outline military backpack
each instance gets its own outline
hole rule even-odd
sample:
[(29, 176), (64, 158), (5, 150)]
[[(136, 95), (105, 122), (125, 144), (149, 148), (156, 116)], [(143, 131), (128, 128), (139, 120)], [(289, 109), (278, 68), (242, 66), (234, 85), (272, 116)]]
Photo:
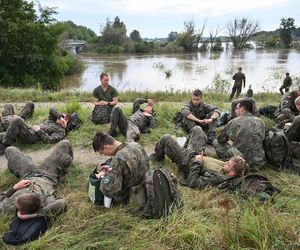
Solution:
[(278, 170), (294, 169), (293, 168), (293, 164), (289, 149), (288, 140), (283, 130), (274, 128), (273, 128), (268, 131), (264, 140), (264, 146), (266, 158), (267, 162), (274, 168)]
[(144, 207), (142, 209), (142, 215), (146, 218), (152, 219), (155, 218), (159, 218), (167, 215), (173, 213), (174, 209), (179, 207), (182, 203), (180, 194), (178, 190), (176, 177), (171, 174), (165, 169), (160, 168), (155, 170), (150, 170), (146, 172), (144, 184), (145, 184), (145, 193), (146, 199)]

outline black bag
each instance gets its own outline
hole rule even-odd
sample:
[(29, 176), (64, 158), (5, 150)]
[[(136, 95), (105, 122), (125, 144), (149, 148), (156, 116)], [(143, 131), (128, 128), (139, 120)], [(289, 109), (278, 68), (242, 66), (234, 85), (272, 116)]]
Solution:
[(273, 128), (268, 131), (264, 140), (264, 148), (267, 162), (274, 168), (278, 170), (294, 169), (292, 168), (294, 168), (291, 156), (290, 155), (288, 140), (283, 130), (274, 128)]
[(90, 174), (89, 179), (89, 186), (88, 191), (89, 197), (93, 204), (99, 205), (103, 205), (104, 203), (104, 196), (100, 190), (100, 185), (101, 181), (97, 178), (95, 174), (97, 173), (97, 168), (95, 168), (93, 172)]
[(260, 114), (261, 115), (265, 116), (269, 118), (274, 119), (275, 117), (275, 112), (277, 109), (277, 107), (273, 105), (267, 105), (263, 107), (258, 110), (258, 111)]
[(146, 218), (152, 219), (161, 217), (166, 216), (171, 213), (174, 209), (182, 204), (180, 194), (178, 190), (176, 177), (172, 175), (164, 169), (160, 168), (161, 169), (151, 170), (147, 171), (145, 175), (145, 185), (146, 201), (145, 205), (142, 209), (142, 215)]
[(10, 226), (10, 230), (4, 234), (3, 239), (5, 243), (13, 245), (19, 245), (27, 242), (28, 241), (32, 241), (38, 239), (42, 233), (43, 234), (47, 229), (47, 223), (46, 218), (42, 216), (31, 219), (23, 220), (18, 218), (18, 217), (14, 220), (13, 221)]
[(264, 201), (272, 199), (272, 198), (275, 194), (280, 192), (280, 190), (273, 186), (269, 179), (263, 176), (256, 174), (252, 174), (244, 177), (236, 177), (228, 179), (218, 186), (219, 189), (225, 189), (229, 191), (238, 191), (242, 196), (247, 197), (257, 197), (259, 200)]
[(70, 117), (70, 121), (68, 123), (66, 130), (67, 133), (75, 129), (79, 129), (80, 127), (81, 120), (80, 119), (77, 113), (72, 113), (72, 115)]

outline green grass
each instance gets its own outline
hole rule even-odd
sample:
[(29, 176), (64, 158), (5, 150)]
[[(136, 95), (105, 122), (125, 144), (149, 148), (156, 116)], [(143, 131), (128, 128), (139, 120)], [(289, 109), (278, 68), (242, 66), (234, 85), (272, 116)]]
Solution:
[[(200, 191), (194, 190), (184, 187), (180, 187), (184, 202), (182, 209), (165, 218), (157, 220), (146, 220), (140, 217), (131, 206), (122, 206), (109, 209), (92, 205), (87, 197), (87, 190), (88, 176), (95, 166), (72, 165), (58, 188), (57, 195), (66, 199), (69, 207), (68, 211), (54, 220), (50, 228), (43, 237), (36, 241), (17, 248), (20, 249), (298, 249), (300, 245), (300, 225), (299, 221), (300, 207), (300, 177), (287, 173), (281, 173), (268, 169), (263, 169), (261, 173), (269, 178), (275, 186), (281, 189), (281, 193), (276, 196), (273, 202), (262, 204), (254, 199), (244, 200), (236, 194), (231, 194), (214, 189), (208, 189)], [(72, 96), (71, 101), (58, 104), (53, 103), (62, 111), (77, 112), (82, 120), (82, 125), (79, 130), (71, 132), (67, 137), (74, 147), (91, 147), (92, 138), (97, 130), (109, 131), (108, 125), (94, 125), (90, 120), (92, 108), (77, 102), (80, 98)], [(158, 102), (156, 109), (160, 126), (149, 134), (142, 135), (140, 143), (144, 145), (153, 145), (161, 135), (167, 133), (181, 136), (183, 132), (175, 131), (172, 121), (172, 117), (181, 107), (188, 97), (181, 102), (175, 103)], [(223, 109), (229, 109), (230, 105), (225, 95), (221, 95), (217, 98), (212, 95), (206, 95), (204, 99), (207, 103), (212, 103)], [(47, 119), (49, 108), (42, 107), (36, 109), (33, 118), (28, 121), (32, 125)], [(17, 180), (7, 171), (0, 173), (0, 190), (4, 190)], [(0, 236), (6, 231), (14, 215), (0, 214)], [(270, 103), (276, 104), (276, 95), (261, 94), (257, 97), (259, 104)], [(39, 144), (35, 145), (20, 145), (22, 149), (31, 149), (50, 148), (51, 145)], [(175, 165), (167, 159), (162, 162), (166, 168), (177, 174)], [(12, 247), (8, 247), (0, 240), (0, 249), (15, 249)], [(131, 104), (124, 108), (127, 116), (131, 113)], [(264, 119), (268, 126), (272, 126), (272, 120)], [(123, 135), (117, 138), (123, 140)]]

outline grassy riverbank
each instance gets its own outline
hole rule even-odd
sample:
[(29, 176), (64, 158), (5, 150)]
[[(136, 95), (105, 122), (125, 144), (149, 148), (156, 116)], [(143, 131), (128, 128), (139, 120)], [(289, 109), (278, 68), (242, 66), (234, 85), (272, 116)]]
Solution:
[[(41, 239), (21, 247), (21, 249), (246, 249), (297, 249), (300, 245), (300, 225), (298, 217), (300, 213), (300, 177), (286, 173), (279, 173), (269, 169), (262, 170), (261, 174), (266, 175), (282, 192), (276, 196), (273, 202), (262, 204), (254, 199), (247, 200), (240, 197), (236, 194), (229, 194), (214, 189), (199, 191), (180, 187), (185, 204), (181, 210), (164, 219), (156, 220), (145, 220), (136, 215), (133, 207), (117, 207), (110, 209), (94, 206), (87, 199), (87, 177), (95, 165), (71, 165), (58, 190), (58, 196), (64, 197), (69, 205), (68, 211), (54, 220), (52, 226)], [(0, 90), (0, 98), (1, 102), (22, 102), (29, 100), (48, 102), (54, 102), (49, 104), (38, 103), (33, 118), (28, 122), (32, 125), (46, 119), (50, 106), (54, 105), (63, 111), (78, 112), (83, 122), (81, 128), (77, 131), (71, 132), (67, 137), (75, 148), (91, 147), (91, 141), (96, 131), (100, 129), (108, 132), (108, 125), (96, 126), (90, 120), (92, 105), (87, 105), (81, 102), (91, 101), (92, 97), (90, 93), (68, 92), (51, 93), (45, 92), (41, 95), (38, 90)], [(127, 92), (120, 95), (120, 100), (130, 102), (137, 96), (156, 97), (159, 101), (156, 110), (158, 114), (159, 127), (148, 134), (142, 136), (140, 143), (144, 145), (153, 145), (162, 134), (169, 133), (178, 136), (184, 133), (175, 131), (172, 121), (173, 114), (179, 110), (183, 103), (190, 99), (190, 93), (147, 93)], [(229, 109), (228, 95), (207, 93), (204, 97), (205, 102), (217, 105), (224, 110)], [(258, 102), (258, 106), (268, 103), (276, 104), (280, 97), (276, 94), (260, 94), (255, 97)], [(7, 188), (17, 180), (6, 170), (0, 174), (0, 191)], [(0, 236), (6, 231), (13, 216), (0, 214)], [(20, 148), (32, 151), (42, 148), (49, 148), (49, 145), (38, 144), (33, 146), (26, 145)], [(171, 171), (176, 173), (176, 166), (166, 159), (163, 164)], [(127, 115), (131, 114), (131, 104), (126, 104), (124, 108)], [(7, 249), (6, 245), (0, 240), (0, 249)], [(265, 119), (267, 125), (272, 126), (272, 121)], [(123, 135), (117, 138), (123, 140)], [(15, 109), (20, 110), (20, 105)]]

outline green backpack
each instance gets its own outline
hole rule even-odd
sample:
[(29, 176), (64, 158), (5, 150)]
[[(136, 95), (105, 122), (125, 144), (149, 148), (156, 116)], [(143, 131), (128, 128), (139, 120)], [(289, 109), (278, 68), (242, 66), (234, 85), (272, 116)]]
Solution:
[(180, 207), (182, 203), (180, 194), (178, 190), (176, 177), (171, 174), (165, 169), (159, 168), (159, 169), (147, 171), (145, 175), (145, 182), (144, 180), (146, 201), (144, 206), (142, 209), (142, 215), (146, 218), (150, 219), (164, 217), (173, 212), (175, 208)]
[(89, 178), (89, 182), (88, 193), (89, 197), (93, 204), (99, 205), (103, 205), (104, 203), (104, 196), (100, 190), (100, 185), (101, 181), (97, 178), (95, 174), (97, 173), (97, 168), (95, 168), (95, 170), (90, 174)]

